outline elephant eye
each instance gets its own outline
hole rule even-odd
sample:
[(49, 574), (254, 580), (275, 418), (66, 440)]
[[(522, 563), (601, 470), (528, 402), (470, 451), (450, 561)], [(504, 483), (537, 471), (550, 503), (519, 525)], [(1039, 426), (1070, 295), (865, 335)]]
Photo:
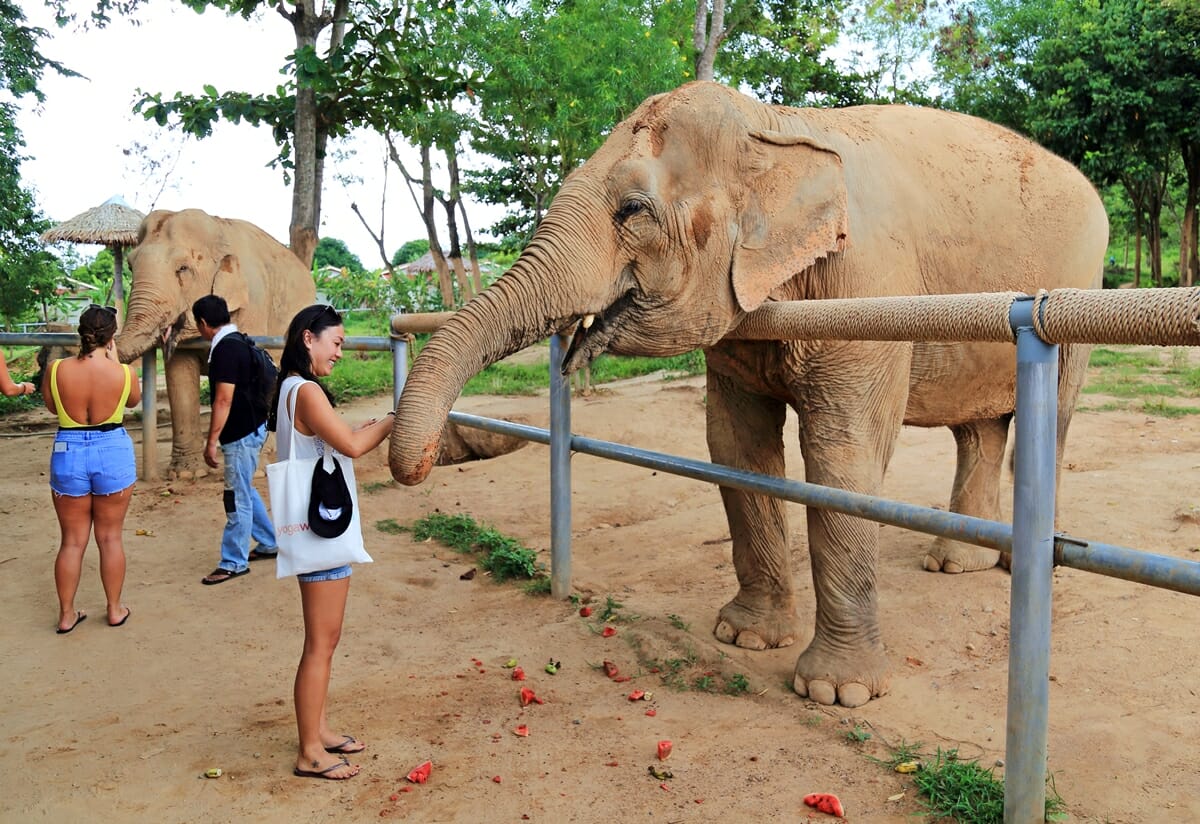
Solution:
[(615, 216), (618, 223), (624, 222), (630, 218), (647, 210), (647, 205), (644, 201), (638, 200), (629, 200), (622, 204), (618, 210)]

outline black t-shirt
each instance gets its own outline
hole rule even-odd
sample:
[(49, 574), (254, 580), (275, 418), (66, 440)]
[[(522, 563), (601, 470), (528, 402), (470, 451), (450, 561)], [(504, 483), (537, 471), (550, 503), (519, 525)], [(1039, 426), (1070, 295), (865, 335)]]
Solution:
[(252, 372), (254, 365), (247, 345), (238, 333), (230, 333), (225, 335), (213, 349), (209, 366), (209, 380), (215, 397), (215, 383), (229, 383), (235, 386), (229, 415), (219, 435), (219, 443), (225, 445), (241, 439), (258, 429), (266, 421), (266, 416), (259, 417), (254, 414), (248, 395), (247, 387), (251, 385), (254, 377)]

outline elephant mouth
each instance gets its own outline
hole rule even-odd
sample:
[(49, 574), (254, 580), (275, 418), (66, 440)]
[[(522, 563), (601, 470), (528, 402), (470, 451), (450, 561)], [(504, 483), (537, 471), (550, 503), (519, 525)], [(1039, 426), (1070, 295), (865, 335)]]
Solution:
[(628, 314), (636, 305), (633, 290), (625, 293), (601, 312), (584, 315), (578, 321), (568, 349), (564, 356), (561, 369), (563, 375), (567, 375), (589, 364), (596, 357), (606, 351), (609, 345), (620, 329)]
[(163, 329), (162, 334), (162, 342), (164, 357), (164, 361), (170, 359), (179, 341), (180, 333), (186, 322), (186, 314), (180, 314), (174, 322)]

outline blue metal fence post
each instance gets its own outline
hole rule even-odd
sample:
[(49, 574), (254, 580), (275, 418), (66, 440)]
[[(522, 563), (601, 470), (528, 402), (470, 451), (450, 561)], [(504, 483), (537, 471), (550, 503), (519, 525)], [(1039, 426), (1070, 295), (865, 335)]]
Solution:
[(556, 334), (550, 340), (550, 454), (551, 514), (551, 595), (555, 598), (565, 599), (571, 592), (571, 473), (570, 466), (571, 426), (570, 389), (568, 377), (562, 374), (562, 360), (566, 347), (563, 338)]
[(1057, 418), (1058, 348), (1039, 339), (1032, 328), (1032, 297), (1015, 300), (1009, 316), (1017, 335), (1017, 383), (1016, 390), (1013, 528), (1010, 609), (1010, 644), (1006, 735), (1005, 824), (1028, 824), (1045, 821), (1050, 644), (1054, 529)]
[(393, 336), (391, 340), (391, 347), (393, 362), (393, 410), (397, 407), (400, 396), (403, 390), (407, 375), (408, 344), (406, 338), (401, 336)]

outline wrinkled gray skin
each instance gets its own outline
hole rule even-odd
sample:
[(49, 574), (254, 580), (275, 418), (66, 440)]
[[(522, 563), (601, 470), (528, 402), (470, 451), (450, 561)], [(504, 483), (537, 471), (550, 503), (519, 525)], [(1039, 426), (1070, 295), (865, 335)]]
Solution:
[[(999, 516), (999, 476), (1015, 394), (1015, 348), (1006, 344), (722, 340), (747, 313), (766, 301), (1097, 286), (1108, 237), (1102, 203), (1088, 182), (1070, 165), (1010, 131), (968, 116), (907, 106), (815, 110), (765, 106), (717, 84), (695, 83), (644, 102), (564, 185), (526, 251), (504, 277), (457, 313), (431, 340), (413, 366), (400, 405), (388, 455), (394, 478), (418, 484), (433, 466), (441, 424), (467, 379), (483, 367), (558, 330), (569, 330), (591, 313), (596, 321), (573, 344), (567, 368), (577, 369), (602, 352), (665, 357), (704, 346), (707, 360), (707, 438), (713, 462), (783, 477), (785, 408), (797, 411), (806, 480), (861, 493), (877, 494), (901, 424), (951, 427), (958, 444), (958, 466), (950, 503), (952, 510), (991, 519)], [(877, 524), (811, 508), (806, 512), (816, 603), (814, 634), (794, 666), (796, 692), (824, 704), (860, 705), (886, 692), (889, 668), (881, 638), (876, 592)], [(796, 610), (784, 504), (772, 498), (722, 488), (739, 591), (720, 611), (713, 630), (720, 640), (749, 648), (783, 647), (803, 638)], [(924, 562), (927, 568), (953, 572), (995, 566), (996, 551), (938, 541)], [(1085, 371), (1087, 348), (1062, 348), (1059, 435), (1064, 433)]]
[(199, 378), (207, 369), (207, 350), (176, 350), (178, 342), (200, 338), (190, 311), (195, 299), (211, 293), (224, 297), (233, 321), (241, 331), (251, 335), (284, 335), (294, 313), (316, 301), (315, 287), (311, 272), (291, 251), (254, 224), (245, 221), (215, 217), (195, 208), (177, 212), (158, 210), (147, 216), (140, 227), (138, 246), (128, 255), (133, 274), (126, 321), (116, 340), (120, 360), (130, 363), (156, 344), (163, 346), (167, 389), (173, 432), (171, 477), (196, 477), (206, 474), (203, 451), (207, 430), (200, 427)]

